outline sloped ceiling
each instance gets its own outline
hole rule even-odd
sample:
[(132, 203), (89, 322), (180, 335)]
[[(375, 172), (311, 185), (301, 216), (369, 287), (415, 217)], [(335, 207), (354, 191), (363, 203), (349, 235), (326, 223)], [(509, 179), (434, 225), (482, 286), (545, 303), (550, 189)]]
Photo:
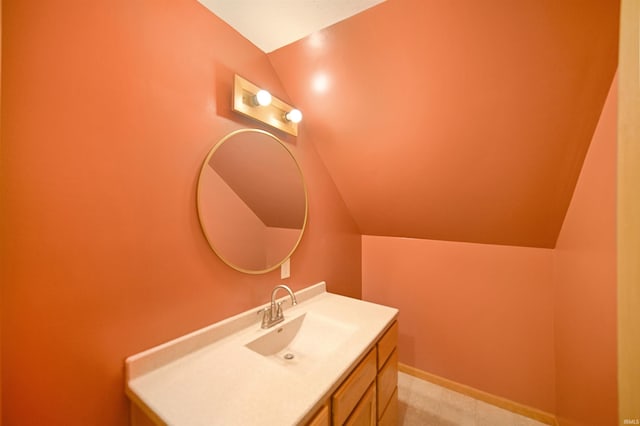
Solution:
[(618, 2), (614, 0), (389, 0), (268, 55), (293, 103), (305, 113), (299, 143), (314, 143), (363, 234), (421, 238), (553, 248), (617, 64)]

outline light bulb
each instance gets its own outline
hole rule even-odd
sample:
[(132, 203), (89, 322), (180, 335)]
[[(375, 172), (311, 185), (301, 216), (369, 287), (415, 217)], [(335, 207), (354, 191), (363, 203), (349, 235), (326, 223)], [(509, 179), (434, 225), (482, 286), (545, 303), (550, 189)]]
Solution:
[(286, 120), (291, 121), (289, 122), (297, 123), (301, 122), (302, 118), (302, 114), (300, 110), (296, 109), (292, 109), (292, 110), (288, 112), (285, 116)]
[(256, 104), (262, 106), (267, 106), (271, 104), (272, 98), (271, 94), (268, 91), (264, 90), (260, 90), (256, 93), (255, 98)]

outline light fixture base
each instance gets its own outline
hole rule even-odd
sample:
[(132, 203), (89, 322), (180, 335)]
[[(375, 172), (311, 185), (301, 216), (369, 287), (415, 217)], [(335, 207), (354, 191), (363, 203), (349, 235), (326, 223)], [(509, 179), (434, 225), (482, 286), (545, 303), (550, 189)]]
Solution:
[(272, 95), (272, 99), (270, 104), (265, 106), (256, 105), (255, 96), (262, 89), (252, 83), (236, 74), (234, 78), (234, 83), (233, 110), (247, 116), (260, 121), (268, 125), (283, 131), (294, 136), (298, 135), (298, 123), (293, 122), (285, 119), (286, 114), (295, 108), (276, 97)]

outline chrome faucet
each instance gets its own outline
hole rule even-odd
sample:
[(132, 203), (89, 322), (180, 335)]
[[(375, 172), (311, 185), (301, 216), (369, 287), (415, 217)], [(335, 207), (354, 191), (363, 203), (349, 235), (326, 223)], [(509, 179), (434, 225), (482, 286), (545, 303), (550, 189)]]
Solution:
[(297, 304), (296, 298), (292, 290), (286, 285), (277, 285), (273, 290), (271, 294), (271, 302), (269, 307), (266, 307), (259, 311), (258, 314), (263, 313), (261, 328), (266, 329), (271, 327), (283, 321), (284, 319), (281, 305), (285, 301), (275, 302), (276, 295), (279, 289), (283, 289), (288, 292), (291, 299), (292, 306)]

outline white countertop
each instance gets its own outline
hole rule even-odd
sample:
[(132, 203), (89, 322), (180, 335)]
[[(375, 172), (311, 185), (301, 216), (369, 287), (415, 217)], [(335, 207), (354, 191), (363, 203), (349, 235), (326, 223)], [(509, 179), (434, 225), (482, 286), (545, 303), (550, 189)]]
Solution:
[(326, 286), (323, 282), (297, 292), (298, 305), (284, 307), (285, 321), (273, 328), (281, 326), (307, 312), (311, 312), (350, 324), (358, 329), (339, 348), (335, 355), (313, 365), (308, 371), (292, 370), (269, 361), (244, 345), (273, 329), (260, 329), (260, 318), (256, 313), (263, 305), (126, 359), (127, 381), (127, 395), (147, 412), (151, 411), (156, 419), (169, 425), (181, 426), (246, 425), (294, 425), (306, 420), (334, 390), (398, 315), (397, 309), (371, 303), (326, 292)]

